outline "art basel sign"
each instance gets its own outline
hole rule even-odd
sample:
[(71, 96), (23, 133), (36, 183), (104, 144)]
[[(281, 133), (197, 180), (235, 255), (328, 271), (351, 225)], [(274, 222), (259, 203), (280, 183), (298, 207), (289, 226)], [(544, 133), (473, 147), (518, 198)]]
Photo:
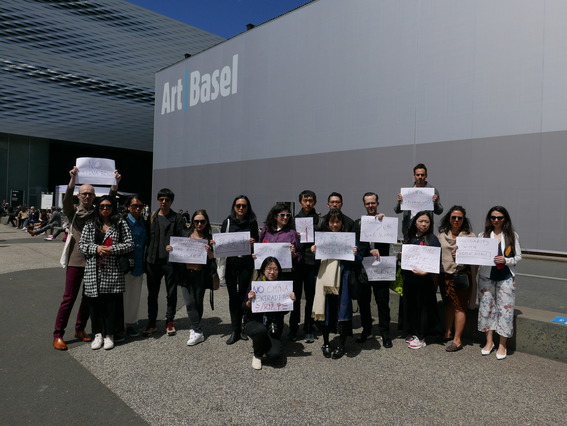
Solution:
[(176, 83), (165, 82), (163, 86), (163, 90), (161, 106), (161, 115), (181, 110), (185, 112), (191, 107), (211, 101), (237, 93), (238, 69), (238, 53), (232, 56), (232, 64), (206, 73), (196, 70), (190, 72), (186, 68), (184, 78), (178, 79)]

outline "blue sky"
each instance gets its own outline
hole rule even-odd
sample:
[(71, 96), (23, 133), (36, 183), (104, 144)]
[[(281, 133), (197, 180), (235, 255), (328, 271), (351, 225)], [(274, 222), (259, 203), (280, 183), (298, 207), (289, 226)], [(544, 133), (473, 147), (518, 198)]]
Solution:
[(309, 0), (126, 0), (129, 2), (204, 30), (225, 38), (230, 38), (246, 30), (246, 25), (250, 23), (257, 25), (296, 8), (311, 1)]

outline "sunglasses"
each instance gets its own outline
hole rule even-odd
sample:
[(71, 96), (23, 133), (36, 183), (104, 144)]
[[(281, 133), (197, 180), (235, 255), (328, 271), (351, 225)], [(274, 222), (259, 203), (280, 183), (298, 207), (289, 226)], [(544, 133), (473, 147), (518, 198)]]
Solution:
[(165, 198), (159, 198), (158, 201), (161, 202), (167, 202), (167, 203), (171, 202), (171, 199), (169, 198), (163, 197)]
[(246, 204), (237, 204), (234, 206), (238, 209), (244, 209), (248, 207), (248, 205)]
[(108, 204), (102, 204), (100, 205), (99, 206), (99, 210), (110, 210), (112, 209), (112, 205)]
[(496, 221), (500, 220), (504, 220), (506, 218), (503, 216), (490, 216), (490, 219)]
[(291, 217), (291, 213), (278, 213), (278, 216), (281, 218), (289, 218)]
[(131, 204), (130, 207), (134, 208), (139, 209), (143, 208), (143, 205), (141, 204)]
[(85, 193), (80, 193), (81, 196), (95, 196), (95, 194), (93, 193), (87, 192), (83, 192)]
[(451, 216), (451, 220), (460, 221), (464, 220), (464, 217), (456, 216)]
[(203, 225), (207, 223), (207, 221), (205, 220), (194, 220), (193, 223), (197, 225)]

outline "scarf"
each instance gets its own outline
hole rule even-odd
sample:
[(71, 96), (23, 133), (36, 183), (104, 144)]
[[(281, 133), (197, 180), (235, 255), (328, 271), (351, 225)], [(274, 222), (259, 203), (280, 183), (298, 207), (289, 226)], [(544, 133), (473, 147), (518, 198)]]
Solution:
[(321, 264), (317, 276), (312, 317), (317, 321), (325, 321), (325, 295), (328, 294), (338, 295), (341, 281), (341, 274), (340, 261), (333, 259), (326, 259), (321, 261)]

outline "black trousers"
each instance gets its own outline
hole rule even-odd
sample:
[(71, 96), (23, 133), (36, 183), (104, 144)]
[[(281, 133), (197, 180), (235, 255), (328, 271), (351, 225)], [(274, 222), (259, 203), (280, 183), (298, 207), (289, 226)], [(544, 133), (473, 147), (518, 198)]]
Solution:
[(175, 316), (177, 301), (177, 284), (175, 281), (177, 277), (174, 267), (170, 262), (160, 263), (150, 264), (146, 264), (148, 296), (148, 322), (155, 325), (158, 313), (158, 299), (162, 278), (165, 277), (165, 283), (167, 294), (167, 303), (166, 320), (169, 322), (174, 320)]
[(374, 296), (378, 309), (379, 328), (381, 335), (388, 335), (389, 333), (391, 317), (390, 315), (389, 300), (389, 282), (385, 281), (371, 281), (368, 286), (361, 286), (358, 302), (360, 310), (361, 323), (364, 333), (370, 333), (372, 328), (372, 317), (371, 308), (372, 292)]
[(313, 331), (314, 320), (312, 316), (313, 305), (315, 293), (315, 285), (317, 274), (317, 267), (314, 265), (301, 264), (296, 267), (295, 272), (295, 277), (293, 283), (293, 288), (296, 298), (293, 309), (290, 316), (289, 325), (292, 333), (296, 333), (299, 327), (301, 312), (301, 299), (304, 290), (305, 292), (304, 324), (303, 327), (305, 333), (312, 333)]
[(242, 305), (247, 296), (248, 289), (252, 279), (252, 274), (254, 270), (254, 262), (251, 256), (239, 258), (229, 257), (227, 261), (225, 276), (229, 298), (229, 308), (231, 319), (231, 323), (233, 332), (237, 333), (241, 332), (243, 312)]
[(260, 358), (265, 355), (269, 358), (279, 358), (282, 354), (282, 345), (279, 337), (274, 337), (270, 335), (267, 327), (263, 324), (255, 320), (251, 320), (246, 323), (245, 330), (248, 336), (252, 339), (254, 355), (255, 357)]
[(115, 331), (117, 318), (119, 309), (122, 302), (122, 293), (103, 293), (96, 297), (87, 297), (90, 313), (92, 329), (92, 334), (114, 335)]

